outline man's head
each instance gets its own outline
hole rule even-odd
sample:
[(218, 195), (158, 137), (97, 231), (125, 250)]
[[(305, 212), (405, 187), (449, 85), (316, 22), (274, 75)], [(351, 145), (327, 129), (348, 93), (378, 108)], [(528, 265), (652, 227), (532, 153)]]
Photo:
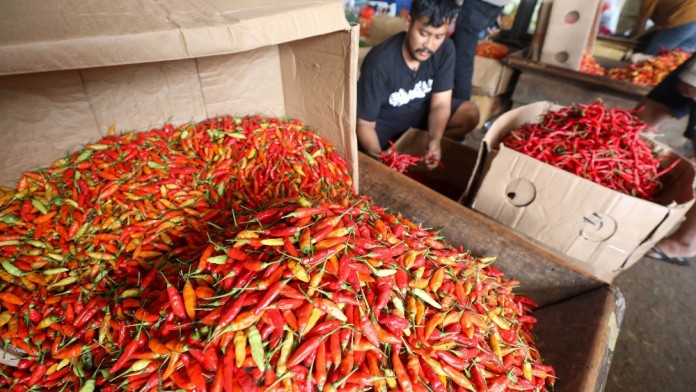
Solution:
[(455, 0), (414, 0), (411, 5), (410, 11), (407, 21), (407, 35), (405, 45), (406, 51), (411, 60), (415, 60), (421, 62), (426, 60), (434, 53), (438, 50), (446, 38), (447, 31), (450, 23), (456, 16), (459, 8)]

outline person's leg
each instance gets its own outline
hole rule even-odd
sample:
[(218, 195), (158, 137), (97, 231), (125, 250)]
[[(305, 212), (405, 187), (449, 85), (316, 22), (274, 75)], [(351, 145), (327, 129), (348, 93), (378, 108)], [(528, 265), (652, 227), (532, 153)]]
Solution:
[[(687, 212), (685, 220), (675, 233), (657, 243), (656, 246), (662, 253), (672, 258), (685, 258), (696, 257), (696, 204)], [(691, 140), (696, 153), (696, 102), (691, 101), (689, 108), (689, 119), (687, 127), (684, 133), (685, 137)], [(650, 258), (657, 256), (654, 251), (647, 254)]]
[(696, 257), (696, 206), (694, 206), (686, 213), (686, 219), (678, 229), (677, 231), (668, 237), (663, 239), (656, 244), (656, 247), (670, 257), (684, 257), (688, 258), (692, 257)]
[(681, 48), (687, 51), (693, 51), (696, 47), (696, 22), (692, 22), (684, 25), (678, 26), (672, 28), (657, 30), (651, 35), (642, 53), (653, 55), (659, 53), (661, 50), (677, 48)]
[(463, 140), (467, 133), (473, 130), (479, 122), (480, 115), (478, 106), (472, 101), (468, 101), (453, 99), (453, 105), (452, 114), (445, 130), (444, 136), (459, 141)]
[(471, 95), (471, 89), (474, 61), (478, 39), (478, 34), (492, 23), (499, 14), (502, 8), (479, 0), (464, 0), (457, 19), (455, 30), (452, 36), (456, 49), (455, 84), (453, 96), (460, 99), (469, 100)]

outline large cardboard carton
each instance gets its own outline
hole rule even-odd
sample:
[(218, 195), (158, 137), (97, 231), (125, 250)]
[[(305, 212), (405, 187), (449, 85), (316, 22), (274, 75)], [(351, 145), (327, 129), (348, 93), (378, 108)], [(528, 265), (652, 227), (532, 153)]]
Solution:
[(347, 160), (357, 180), (357, 142), (354, 135), (358, 44), (358, 28), (347, 23), (341, 2), (333, 0), (283, 0), (182, 2), (145, 0), (99, 1), (64, 1), (37, 0), (29, 2), (3, 2), (0, 6), (3, 22), (0, 26), (0, 177), (0, 183), (11, 184), (24, 171), (41, 167), (105, 135), (112, 125), (119, 131), (144, 130), (170, 122), (176, 125), (224, 114), (282, 116), (301, 120), (334, 144)]
[[(441, 165), (433, 169), (428, 169), (422, 161), (413, 167), (408, 169), (406, 176), (410, 177), (422, 184), (453, 200), (459, 200), (464, 193), (470, 177), (474, 170), (478, 154), (476, 149), (444, 137), (441, 143)], [(395, 143), (395, 148), (399, 153), (417, 156), (424, 156), (428, 143), (428, 132), (412, 128), (402, 135)]]
[(476, 255), (497, 256), (495, 264), (509, 277), (520, 281), (520, 286), (514, 290), (539, 302), (540, 308), (532, 315), (539, 320), (534, 330), (539, 350), (544, 361), (554, 366), (558, 379), (555, 386), (555, 391), (572, 392), (596, 392), (604, 389), (626, 304), (618, 288), (597, 279), (555, 255), (525, 239), (491, 219), (445, 197), (359, 153), (361, 193), (371, 197), (375, 203), (401, 213), (426, 227), (437, 228), (448, 242), (456, 246), (462, 245)]
[[(584, 270), (609, 282), (619, 273), (637, 262), (651, 247), (679, 224), (694, 201), (694, 167), (683, 160), (663, 180), (663, 188), (654, 202), (644, 200), (614, 191), (505, 147), (499, 143), (508, 133), (525, 123), (537, 121), (543, 112), (559, 108), (547, 102), (537, 102), (508, 112), (496, 119), (482, 141), (477, 168), (467, 190), (467, 202), (471, 201), (471, 207), (558, 253)], [(659, 154), (667, 157), (663, 164), (667, 165), (679, 158), (665, 146), (660, 146)]]
[[(147, 130), (169, 122), (176, 125), (224, 114), (239, 115), (258, 114), (299, 119), (330, 141), (347, 160), (357, 184), (357, 143), (355, 135), (355, 113), (358, 43), (358, 28), (347, 24), (341, 2), (333, 0), (282, 0), (181, 2), (145, 0), (97, 1), (64, 1), (36, 0), (29, 2), (1, 2), (0, 7), (0, 106), (0, 183), (12, 186), (23, 172), (43, 167), (91, 142), (105, 136), (112, 125), (118, 131)], [(0, 363), (14, 365), (21, 354), (10, 347), (0, 351)]]

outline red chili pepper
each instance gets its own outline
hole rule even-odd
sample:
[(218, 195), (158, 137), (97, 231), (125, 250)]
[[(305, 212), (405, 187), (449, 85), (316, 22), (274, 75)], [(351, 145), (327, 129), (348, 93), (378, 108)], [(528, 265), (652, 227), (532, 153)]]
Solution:
[(321, 336), (313, 336), (300, 345), (295, 351), (288, 361), (287, 367), (290, 368), (301, 363), (305, 358), (314, 353), (315, 353), (318, 347), (322, 340)]
[(377, 336), (377, 332), (373, 323), (368, 315), (362, 315), (359, 320), (360, 326), (360, 330), (370, 343), (376, 347), (380, 347), (380, 342)]
[(109, 370), (110, 374), (115, 374), (120, 369), (130, 360), (136, 351), (144, 346), (147, 342), (147, 335), (142, 331), (138, 333), (135, 339), (131, 340), (126, 346), (118, 358), (118, 360), (113, 364)]
[(260, 314), (279, 296), (281, 291), (286, 284), (281, 281), (277, 281), (270, 286), (266, 291), (264, 295), (258, 303), (254, 310), (254, 314)]
[(245, 291), (236, 299), (230, 303), (228, 303), (222, 311), (220, 316), (217, 320), (217, 328), (221, 330), (231, 323), (234, 319), (240, 312), (243, 304), (249, 292)]

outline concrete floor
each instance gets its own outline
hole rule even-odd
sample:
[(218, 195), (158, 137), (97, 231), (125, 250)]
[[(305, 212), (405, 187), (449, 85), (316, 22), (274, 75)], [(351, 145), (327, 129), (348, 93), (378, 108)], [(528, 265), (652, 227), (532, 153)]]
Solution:
[(696, 331), (696, 258), (690, 259), (692, 267), (682, 267), (644, 258), (621, 274), (612, 283), (619, 288), (625, 297), (626, 309), (613, 357), (605, 390), (606, 392), (643, 391), (696, 391), (696, 373), (693, 369), (696, 352), (696, 341), (692, 339)]

